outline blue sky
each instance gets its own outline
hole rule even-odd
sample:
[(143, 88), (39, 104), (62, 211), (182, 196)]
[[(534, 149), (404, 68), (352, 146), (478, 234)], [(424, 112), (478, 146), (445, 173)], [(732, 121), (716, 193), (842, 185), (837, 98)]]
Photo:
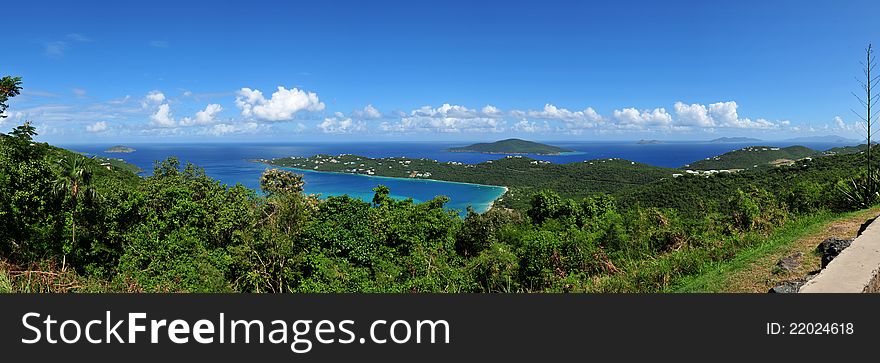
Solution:
[(449, 1), (193, 2), (156, 0), (151, 2), (17, 1), (3, 5), (4, 21), (0, 74), (22, 75), (26, 91), (12, 102), (2, 130), (29, 119), (38, 127), (42, 140), (61, 143), (114, 142), (428, 140), (489, 140), (512, 136), (540, 140), (658, 139), (696, 140), (727, 136), (753, 136), (768, 139), (831, 134), (856, 137), (855, 118), (849, 109), (859, 106), (851, 94), (868, 41), (880, 42), (879, 2), (738, 1), (734, 2), (682, 1)]

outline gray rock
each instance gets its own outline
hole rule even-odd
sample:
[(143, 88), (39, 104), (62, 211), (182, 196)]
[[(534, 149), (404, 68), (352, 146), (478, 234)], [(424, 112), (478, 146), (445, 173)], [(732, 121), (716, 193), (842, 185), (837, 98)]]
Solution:
[(803, 281), (799, 279), (797, 280), (785, 281), (769, 289), (768, 293), (797, 293), (800, 287), (804, 285), (806, 281)]
[(767, 293), (798, 293), (800, 288), (808, 281), (813, 278), (817, 274), (809, 274), (802, 278), (784, 281), (769, 289)]
[(829, 237), (818, 245), (816, 250), (821, 256), (821, 265), (823, 269), (837, 256), (846, 248), (850, 246), (853, 240), (854, 239), (843, 239), (835, 237)]
[(803, 255), (800, 251), (793, 254), (783, 258), (779, 260), (776, 264), (776, 268), (773, 272), (774, 274), (783, 272), (790, 273), (795, 271), (801, 264), (800, 260)]

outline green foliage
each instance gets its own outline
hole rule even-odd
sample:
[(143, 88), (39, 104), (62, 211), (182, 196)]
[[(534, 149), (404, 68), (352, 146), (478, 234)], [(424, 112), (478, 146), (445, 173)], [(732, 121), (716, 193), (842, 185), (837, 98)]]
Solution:
[(294, 194), (301, 193), (303, 190), (304, 183), (302, 179), (302, 175), (293, 173), (289, 171), (277, 169), (268, 169), (262, 173), (260, 180), (260, 186), (263, 191), (268, 194)]
[(864, 171), (852, 178), (842, 179), (836, 184), (836, 190), (842, 197), (843, 201), (855, 209), (866, 208), (877, 204), (880, 200), (880, 176), (876, 173), (870, 174)]
[(717, 156), (694, 162), (686, 166), (686, 168), (698, 170), (725, 169), (748, 169), (756, 167), (754, 166), (766, 167), (775, 162), (784, 164), (809, 157), (816, 157), (822, 155), (818, 151), (802, 146), (791, 146), (782, 148), (767, 146), (752, 146), (736, 150)]
[(5, 112), (8, 107), (8, 99), (20, 95), (21, 87), (21, 77), (3, 76), (5, 77), (0, 78), (0, 119), (4, 118), (6, 117)]

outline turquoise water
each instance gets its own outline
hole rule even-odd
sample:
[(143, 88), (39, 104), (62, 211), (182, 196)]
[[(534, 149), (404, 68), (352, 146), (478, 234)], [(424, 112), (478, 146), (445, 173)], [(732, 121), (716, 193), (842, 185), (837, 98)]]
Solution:
[(424, 202), (443, 194), (451, 199), (446, 206), (464, 213), (467, 206), (471, 206), (475, 211), (481, 213), (488, 210), (494, 200), (502, 196), (505, 191), (503, 187), (463, 183), (429, 180), (396, 178), (355, 174), (347, 174), (324, 172), (293, 168), (284, 168), (304, 175), (306, 193), (318, 193), (325, 197), (330, 196), (347, 195), (367, 201), (372, 200), (374, 193), (372, 189), (381, 184), (390, 188), (391, 192), (390, 196), (399, 199), (411, 198), (417, 202)]

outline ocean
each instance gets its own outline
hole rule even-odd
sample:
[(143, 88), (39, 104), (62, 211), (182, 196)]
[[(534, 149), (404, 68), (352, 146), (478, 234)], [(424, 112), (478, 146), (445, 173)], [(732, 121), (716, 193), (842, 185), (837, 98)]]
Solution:
[[(391, 157), (428, 158), (443, 162), (452, 161), (472, 164), (506, 157), (502, 154), (460, 153), (444, 151), (449, 147), (467, 145), (466, 142), (376, 142), (372, 143), (209, 143), (177, 144), (125, 144), (137, 150), (131, 153), (104, 153), (111, 144), (95, 144), (61, 145), (68, 149), (92, 155), (120, 158), (143, 169), (146, 176), (150, 174), (156, 161), (175, 156), (183, 163), (190, 162), (205, 169), (206, 174), (228, 185), (239, 183), (250, 188), (259, 189), (259, 175), (270, 166), (249, 161), (253, 159), (267, 159), (291, 156), (354, 154), (370, 157)], [(401, 199), (410, 198), (418, 202), (427, 201), (441, 194), (451, 198), (446, 207), (463, 213), (468, 205), (478, 212), (486, 211), (493, 201), (502, 195), (504, 190), (500, 187), (426, 180), (406, 179), (296, 170), (304, 175), (306, 193), (319, 194), (325, 197), (345, 194), (368, 201), (372, 199), (373, 189), (380, 184), (390, 187), (392, 197)], [(547, 143), (576, 151), (559, 155), (527, 155), (533, 158), (558, 163), (580, 162), (586, 160), (615, 157), (662, 167), (680, 167), (689, 163), (755, 144), (683, 142), (669, 142), (657, 144), (639, 144), (635, 142), (567, 142), (548, 142)], [(845, 145), (832, 143), (796, 143), (819, 150)], [(789, 146), (795, 143), (775, 142), (761, 142), (769, 146)]]

